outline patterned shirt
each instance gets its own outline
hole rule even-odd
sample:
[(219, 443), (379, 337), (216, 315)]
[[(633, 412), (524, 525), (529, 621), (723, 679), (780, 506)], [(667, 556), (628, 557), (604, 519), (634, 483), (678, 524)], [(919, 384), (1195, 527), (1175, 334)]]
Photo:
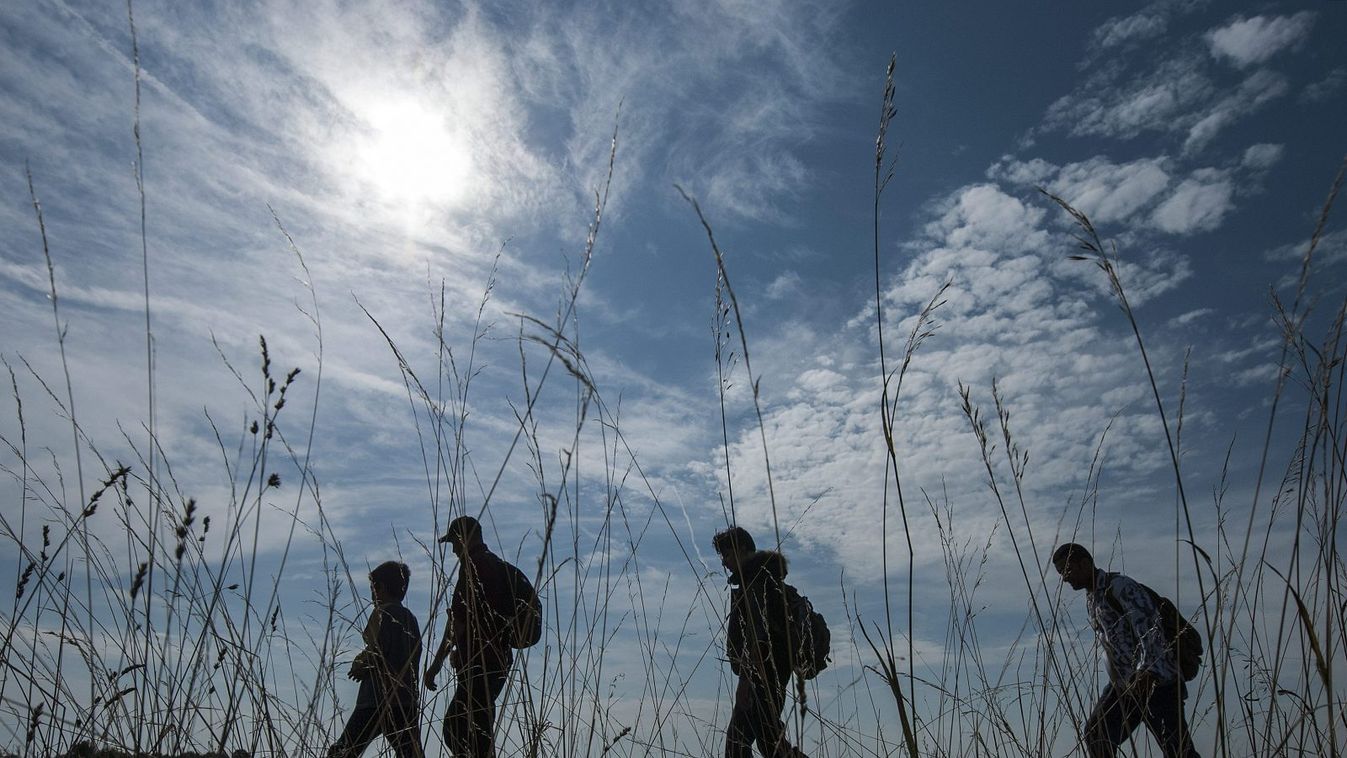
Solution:
[(1110, 680), (1119, 683), (1127, 680), (1136, 672), (1149, 671), (1161, 683), (1177, 680), (1177, 667), (1162, 625), (1159, 610), (1149, 591), (1140, 584), (1125, 575), (1096, 570), (1095, 585), (1087, 594), (1086, 605), (1091, 624), (1101, 642), (1107, 657)]

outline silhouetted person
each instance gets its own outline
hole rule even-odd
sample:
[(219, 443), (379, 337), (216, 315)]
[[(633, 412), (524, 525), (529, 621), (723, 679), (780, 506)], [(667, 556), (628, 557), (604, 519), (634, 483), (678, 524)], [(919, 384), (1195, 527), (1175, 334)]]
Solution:
[(454, 756), (462, 758), (490, 758), (495, 755), (493, 744), (495, 704), (506, 682), (513, 657), (506, 618), (512, 613), (513, 598), (509, 586), (508, 564), (489, 550), (482, 540), (480, 524), (472, 517), (464, 516), (453, 520), (441, 542), (449, 542), (459, 559), (459, 569), (451, 600), (449, 621), (442, 641), (424, 675), (427, 689), (436, 689), (435, 680), (447, 656), (456, 676), (456, 689), (445, 716), (443, 728), (445, 744)]
[(1085, 590), (1088, 617), (1106, 653), (1109, 682), (1084, 724), (1082, 738), (1090, 758), (1111, 758), (1141, 723), (1145, 723), (1168, 758), (1197, 758), (1184, 714), (1184, 700), (1187, 694), (1174, 653), (1161, 620), (1161, 613), (1151, 593), (1136, 581), (1121, 574), (1104, 572), (1095, 566), (1092, 556), (1083, 546), (1068, 543), (1058, 547), (1052, 556), (1053, 564), (1065, 583), (1077, 590)]
[(375, 607), (362, 634), (365, 646), (352, 663), (347, 676), (360, 682), (355, 708), (338, 740), (329, 749), (329, 758), (358, 758), (377, 736), (384, 735), (399, 758), (423, 758), (419, 720), (419, 695), (415, 673), (419, 667), (422, 639), (417, 617), (402, 604), (409, 585), (410, 571), (404, 563), (389, 561), (379, 565), (369, 573), (371, 593)]
[(803, 754), (788, 742), (781, 715), (792, 670), (792, 659), (784, 578), (787, 572), (787, 560), (778, 552), (757, 550), (752, 536), (741, 527), (731, 527), (713, 536), (713, 545), (729, 575), (728, 581), (732, 588), (727, 626), (727, 654), (733, 673), (739, 676), (732, 713), (727, 730), (725, 758), (749, 758), (754, 742), (766, 758), (802, 758)]

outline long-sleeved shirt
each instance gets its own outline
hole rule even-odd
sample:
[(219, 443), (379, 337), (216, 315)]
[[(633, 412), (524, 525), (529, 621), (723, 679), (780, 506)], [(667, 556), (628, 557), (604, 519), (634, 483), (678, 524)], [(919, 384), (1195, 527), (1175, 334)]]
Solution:
[(756, 672), (774, 681), (779, 674), (791, 670), (791, 660), (787, 626), (788, 613), (784, 578), (788, 571), (786, 559), (779, 553), (772, 551), (757, 551), (746, 559), (743, 566), (729, 577), (732, 586), (726, 639), (727, 653), (733, 673), (741, 675)]
[(511, 611), (512, 596), (504, 562), (484, 545), (479, 544), (471, 548), (465, 560), (461, 561), (450, 604), (450, 633), (455, 651), (451, 662), (456, 669), (466, 666), (482, 666), (492, 669), (508, 668), (513, 657), (504, 620)]
[(1137, 672), (1150, 672), (1159, 682), (1171, 682), (1177, 679), (1177, 666), (1161, 621), (1161, 615), (1150, 593), (1141, 585), (1125, 575), (1096, 570), (1094, 587), (1087, 592), (1087, 611), (1092, 625), (1105, 650), (1111, 682), (1123, 683)]
[(395, 699), (404, 705), (414, 703), (419, 698), (417, 682), (422, 643), (422, 636), (416, 616), (399, 601), (388, 601), (377, 605), (361, 635), (366, 646), (357, 657), (356, 666), (366, 673), (360, 684), (357, 696), (357, 706), (373, 706)]

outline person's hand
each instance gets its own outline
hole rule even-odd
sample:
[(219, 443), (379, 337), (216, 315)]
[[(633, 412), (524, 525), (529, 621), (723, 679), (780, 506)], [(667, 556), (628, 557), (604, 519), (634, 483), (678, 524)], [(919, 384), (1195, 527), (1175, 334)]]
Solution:
[(363, 681), (368, 678), (372, 671), (373, 667), (370, 654), (368, 650), (362, 650), (354, 658), (348, 672), (348, 678), (357, 681)]

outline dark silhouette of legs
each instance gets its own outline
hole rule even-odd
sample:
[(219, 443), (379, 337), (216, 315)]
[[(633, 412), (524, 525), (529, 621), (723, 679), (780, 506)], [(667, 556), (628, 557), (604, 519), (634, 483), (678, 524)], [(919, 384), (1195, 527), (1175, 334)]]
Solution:
[(773, 677), (773, 681), (767, 682), (756, 672), (746, 672), (740, 676), (736, 691), (735, 701), (727, 730), (725, 754), (726, 758), (750, 758), (752, 754), (751, 745), (756, 742), (761, 753), (768, 758), (803, 758), (804, 754), (788, 742), (784, 725), (781, 720), (781, 713), (785, 703), (786, 688), (790, 675), (788, 671), (783, 676)]
[(395, 705), (391, 708), (379, 706), (358, 706), (352, 713), (341, 735), (328, 751), (329, 758), (359, 758), (374, 739), (381, 735), (385, 736), (399, 758), (423, 758), (420, 729), (416, 708), (399, 707)]
[(1158, 686), (1144, 700), (1111, 684), (1107, 686), (1084, 725), (1083, 737), (1088, 757), (1093, 758), (1113, 758), (1119, 746), (1128, 739), (1140, 724), (1145, 723), (1161, 747), (1165, 758), (1199, 758), (1192, 741), (1183, 711), (1183, 684), (1172, 683)]
[(508, 671), (474, 665), (466, 668), (458, 673), (455, 693), (448, 707), (444, 722), (444, 736), (446, 746), (455, 758), (495, 758), (493, 739), (495, 714), (495, 702), (503, 689), (508, 676)]

